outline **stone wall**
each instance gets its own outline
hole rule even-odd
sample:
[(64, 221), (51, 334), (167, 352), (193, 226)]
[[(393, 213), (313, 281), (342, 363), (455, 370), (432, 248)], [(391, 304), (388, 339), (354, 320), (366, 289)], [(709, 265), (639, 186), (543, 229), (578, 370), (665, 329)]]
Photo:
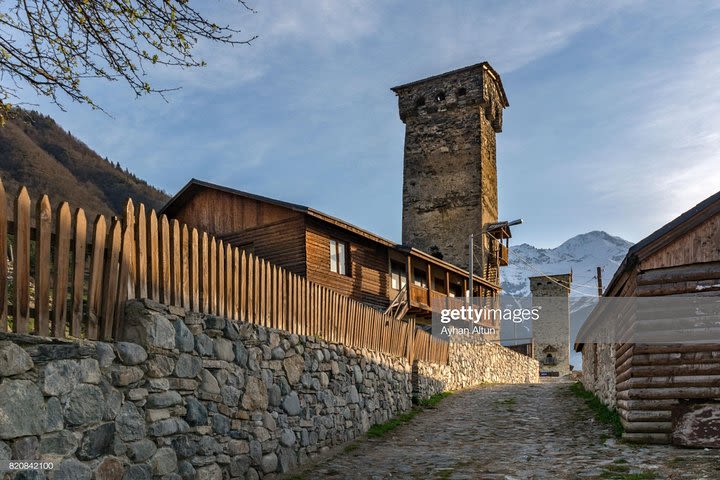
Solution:
[(539, 381), (539, 363), (531, 358), (494, 343), (481, 343), (459, 342), (450, 344), (449, 365), (441, 365), (418, 361), (413, 367), (413, 381), (414, 393), (417, 398), (427, 398), (442, 391), (455, 390), (488, 383), (535, 383)]
[[(0, 334), (0, 459), (53, 461), (53, 471), (31, 477), (7, 474), (6, 478), (50, 478), (56, 480), (107, 480), (178, 479), (217, 480), (232, 478), (257, 479), (291, 471), (329, 449), (359, 437), (371, 427), (411, 408), (413, 395), (411, 368), (406, 359), (327, 343), (318, 339), (195, 313), (145, 300), (128, 302), (123, 342), (112, 343), (53, 339), (29, 335)], [(452, 344), (449, 365), (441, 366), (418, 362), (415, 369), (416, 395), (423, 399), (441, 391), (463, 388), (479, 384), (537, 381), (538, 366), (536, 361), (495, 344)]]
[(581, 381), (586, 389), (594, 394), (606, 405), (611, 408), (616, 408), (616, 384), (615, 361), (615, 344), (585, 344), (582, 351), (583, 367)]
[(411, 407), (411, 370), (406, 360), (327, 343), (317, 339), (187, 312), (146, 301), (128, 303), (126, 342), (114, 343), (55, 340), (25, 335), (3, 334), (0, 352), (0, 459), (39, 459), (55, 462), (51, 477), (57, 480), (109, 479), (138, 480), (150, 478), (216, 480), (228, 478), (255, 479), (290, 470), (331, 447), (355, 439), (375, 423), (382, 422)]

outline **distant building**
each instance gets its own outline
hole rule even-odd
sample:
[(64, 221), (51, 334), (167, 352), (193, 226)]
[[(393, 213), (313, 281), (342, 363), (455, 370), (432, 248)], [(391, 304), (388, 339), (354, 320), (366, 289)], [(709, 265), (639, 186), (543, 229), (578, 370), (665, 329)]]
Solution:
[(570, 288), (572, 281), (572, 273), (558, 275), (538, 276), (529, 278), (533, 307), (541, 307), (539, 319), (533, 321), (532, 325), (533, 337), (533, 350), (535, 358), (540, 362), (540, 376), (563, 376), (570, 373), (570, 321), (569, 298)]
[[(583, 384), (609, 406), (618, 410), (625, 430), (624, 439), (637, 442), (668, 443), (694, 447), (720, 447), (720, 346), (717, 326), (707, 328), (693, 310), (690, 324), (702, 327), (683, 331), (685, 335), (696, 335), (698, 340), (690, 342), (657, 343), (621, 342), (622, 338), (611, 338), (604, 341), (576, 343), (575, 350), (583, 354)], [(655, 297), (686, 299), (714, 298), (720, 296), (720, 191), (678, 217), (630, 248), (625, 258), (605, 290), (604, 297), (644, 298)], [(636, 332), (641, 325), (660, 325), (675, 337), (675, 329), (687, 328), (686, 319), (680, 315), (663, 316), (666, 312), (660, 309), (648, 319), (634, 315), (622, 326), (622, 332)], [(578, 333), (578, 339), (595, 339), (611, 326), (599, 306), (591, 314)]]

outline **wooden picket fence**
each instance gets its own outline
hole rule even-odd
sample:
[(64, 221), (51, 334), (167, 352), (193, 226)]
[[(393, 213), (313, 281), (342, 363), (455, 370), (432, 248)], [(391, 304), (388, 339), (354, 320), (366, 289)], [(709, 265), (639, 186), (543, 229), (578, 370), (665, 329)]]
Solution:
[[(88, 233), (88, 221), (82, 208), (72, 213), (69, 203), (61, 202), (54, 212), (47, 194), (36, 203), (33, 223), (32, 204), (27, 189), (22, 187), (13, 203), (14, 221), (8, 221), (6, 209), (0, 208), (0, 251), (8, 252), (8, 238), (13, 246), (12, 272), (9, 276), (8, 261), (0, 261), (0, 330), (51, 336), (109, 340), (120, 336), (126, 300), (134, 298), (146, 298), (192, 311), (245, 321), (298, 334), (319, 336), (328, 341), (407, 357), (411, 362), (414, 358), (447, 364), (447, 349), (441, 342), (415, 327), (414, 322), (399, 321), (377, 310), (276, 266), (263, 259), (154, 211), (128, 201), (122, 218), (97, 216)], [(5, 205), (6, 195), (0, 180), (0, 205)]]

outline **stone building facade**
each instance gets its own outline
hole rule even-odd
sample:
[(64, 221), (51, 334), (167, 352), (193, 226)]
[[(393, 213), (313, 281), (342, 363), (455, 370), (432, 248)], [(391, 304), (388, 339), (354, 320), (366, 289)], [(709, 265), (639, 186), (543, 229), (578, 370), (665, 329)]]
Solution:
[(498, 205), (496, 158), (496, 134), (502, 130), (502, 110), (509, 105), (499, 76), (487, 62), (478, 64), (392, 88), (398, 96), (400, 117), (406, 126), (404, 157), (402, 240), (404, 244), (438, 256), (458, 266), (466, 266), (468, 257), (468, 239), (470, 234), (480, 232), (485, 224), (498, 221)]
[(539, 361), (541, 375), (550, 376), (562, 376), (570, 373), (570, 330), (569, 289), (572, 282), (572, 273), (556, 275), (531, 277), (529, 278), (534, 307), (541, 307), (539, 319), (533, 321), (533, 338), (535, 358)]

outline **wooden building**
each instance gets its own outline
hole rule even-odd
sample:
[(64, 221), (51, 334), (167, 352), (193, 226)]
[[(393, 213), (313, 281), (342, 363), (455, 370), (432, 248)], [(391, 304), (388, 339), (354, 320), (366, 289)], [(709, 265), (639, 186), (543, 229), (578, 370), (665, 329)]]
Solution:
[[(465, 296), (469, 279), (467, 271), (422, 251), (398, 244), (341, 220), (308, 207), (268, 198), (193, 179), (166, 204), (161, 213), (202, 230), (306, 278), (310, 281), (334, 289), (340, 293), (382, 310), (392, 306), (397, 317), (412, 316), (422, 323), (430, 322), (432, 299)], [(486, 268), (486, 272), (496, 272), (498, 266), (507, 264), (507, 241), (510, 229), (498, 223), (491, 231), (494, 248), (484, 258), (492, 268)], [(494, 297), (501, 290), (496, 276), (490, 280), (474, 275), (475, 296)]]
[[(670, 443), (687, 446), (720, 448), (720, 345), (717, 341), (717, 325), (709, 330), (699, 328), (696, 319), (691, 334), (702, 334), (694, 342), (658, 343), (622, 342), (628, 335), (644, 327), (643, 322), (665, 322), (671, 327), (681, 329), (682, 317), (664, 318), (662, 310), (651, 318), (632, 314), (616, 333), (617, 342), (576, 343), (575, 349), (583, 354), (583, 383), (607, 404), (617, 409), (622, 419), (626, 439), (639, 442)], [(720, 296), (720, 191), (630, 248), (627, 255), (604, 292), (604, 297), (664, 297), (659, 301), (667, 301), (670, 295), (698, 298)], [(580, 330), (578, 338), (585, 339), (609, 326), (598, 306)]]

